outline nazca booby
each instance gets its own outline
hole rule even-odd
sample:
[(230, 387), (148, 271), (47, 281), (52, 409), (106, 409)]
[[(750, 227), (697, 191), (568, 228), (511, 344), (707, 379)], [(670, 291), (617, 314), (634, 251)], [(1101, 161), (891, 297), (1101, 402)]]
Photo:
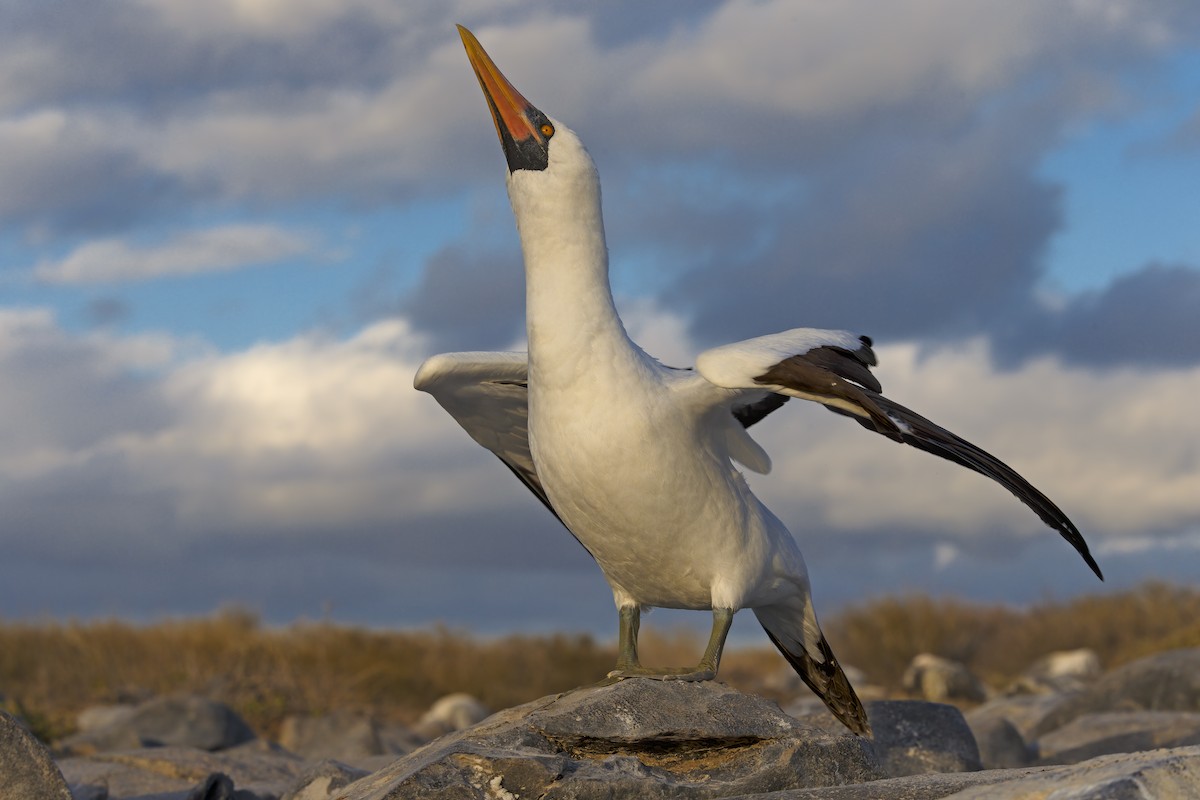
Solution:
[[(630, 340), (615, 309), (610, 287), (598, 172), (576, 133), (531, 105), (502, 74), (470, 31), (458, 28), (490, 109), (508, 166), (507, 185), (525, 260), (528, 353), (452, 353), (433, 356), (418, 369), (415, 388), (431, 393), (476, 441), (499, 457), (560, 520), (595, 559), (612, 588), (619, 618), (619, 657), (609, 680), (638, 676), (699, 681), (715, 677), (733, 614), (751, 607), (773, 643), (840, 721), (857, 734), (871, 734), (865, 711), (823, 635), (813, 608), (805, 563), (792, 535), (750, 490), (734, 462), (759, 473), (769, 470), (769, 458), (745, 429), (793, 397), (818, 402), (887, 437), (950, 460), (998, 481), (1073, 545), (1097, 575), (1101, 574), (1077, 528), (1053, 502), (1000, 460), (884, 396), (869, 368), (876, 363), (870, 338), (840, 331), (799, 328), (719, 347), (701, 353), (690, 371), (665, 367)], [(640, 613), (647, 606), (713, 611), (712, 634), (698, 666), (685, 669), (652, 669), (640, 665), (637, 648)]]

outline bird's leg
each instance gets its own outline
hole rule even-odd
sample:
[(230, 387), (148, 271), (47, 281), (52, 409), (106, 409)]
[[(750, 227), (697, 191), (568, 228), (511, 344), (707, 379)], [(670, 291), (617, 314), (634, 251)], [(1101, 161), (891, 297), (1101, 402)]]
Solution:
[(713, 608), (713, 624), (709, 641), (704, 654), (697, 668), (697, 673), (712, 671), (709, 679), (716, 677), (726, 639), (731, 626), (734, 615), (733, 609), (723, 608)]
[(619, 609), (619, 646), (618, 657), (614, 672), (641, 668), (637, 649), (640, 626), (640, 606), (626, 606)]
[(630, 609), (621, 609), (618, 662), (615, 669), (609, 673), (605, 683), (611, 683), (630, 677), (642, 677), (663, 680), (701, 681), (714, 679), (717, 673), (723, 649), (734, 615), (733, 609), (713, 608), (713, 625), (708, 644), (699, 664), (692, 668), (650, 668), (641, 666), (638, 660), (636, 648), (640, 611), (635, 607)]

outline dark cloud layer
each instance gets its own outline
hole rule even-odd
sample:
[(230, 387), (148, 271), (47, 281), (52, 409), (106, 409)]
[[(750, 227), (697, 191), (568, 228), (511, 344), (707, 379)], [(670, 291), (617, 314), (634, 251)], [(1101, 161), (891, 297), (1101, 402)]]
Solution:
[(31, 227), (42, 233), (74, 235), (121, 228), (162, 220), (167, 214), (180, 211), (186, 201), (196, 199), (195, 192), (186, 192), (178, 179), (147, 166), (130, 147), (99, 139), (84, 125), (51, 111), (25, 120), (0, 135), (0, 173), (5, 181), (0, 192), (0, 232), (12, 226)]
[[(352, 623), (394, 627), (427, 626), (437, 621), (488, 636), (511, 632), (587, 631), (608, 639), (614, 634), (615, 616), (610, 592), (598, 570), (532, 571), (506, 565), (426, 564), (363, 552), (351, 536), (337, 548), (316, 550), (285, 544), (255, 548), (210, 543), (150, 559), (136, 550), (113, 554), (99, 570), (96, 561), (71, 556), (29, 558), (17, 552), (0, 563), (7, 618), (123, 616), (141, 621), (185, 614), (208, 614), (232, 601), (278, 623), (327, 617)], [(907, 593), (971, 598), (978, 602), (1021, 604), (1131, 588), (1149, 575), (1182, 583), (1190, 582), (1200, 567), (1200, 553), (1194, 550), (1117, 554), (1102, 558), (1109, 580), (1100, 585), (1085, 569), (1073, 570), (1051, 542), (995, 558), (979, 559), (965, 555), (939, 567), (931, 549), (889, 550), (887, 558), (868, 558), (849, 552), (808, 557), (817, 613), (825, 618), (840, 608), (881, 596)], [(645, 629), (670, 630), (683, 624), (705, 634), (711, 621), (707, 613), (654, 611), (642, 622)], [(766, 644), (751, 614), (738, 614), (735, 641)]]
[[(13, 453), (40, 447), (71, 450), (87, 449), (110, 437), (126, 434), (148, 434), (172, 422), (176, 413), (155, 383), (141, 379), (130, 371), (127, 364), (114, 363), (101, 342), (79, 342), (56, 330), (42, 329), (19, 347), (7, 347), (0, 336), (0, 372), (4, 385), (0, 398), (0, 433), (7, 449)], [(81, 398), (86, 398), (86, 406), (81, 407)]]
[(1055, 354), (1072, 363), (1102, 368), (1126, 365), (1137, 366), (1182, 366), (1200, 363), (1200, 270), (1184, 265), (1151, 264), (1136, 272), (1116, 278), (1104, 289), (1069, 298), (1061, 308), (1039, 310), (1021, 318), (1022, 324), (1013, 326), (996, 337), (996, 355), (1002, 362), (1010, 364), (1031, 356)]
[(867, 332), (882, 340), (976, 334), (987, 331), (997, 319), (1029, 302), (1039, 273), (1040, 256), (1059, 219), (1056, 191), (1028, 175), (997, 140), (994, 148), (970, 141), (913, 141), (903, 154), (860, 152), (860, 167), (824, 177), (811, 191), (816, 201), (772, 215), (769, 247), (733, 269), (722, 261), (684, 275), (663, 300), (691, 311), (695, 334), (714, 341), (799, 326), (846, 328)]
[(29, 67), (13, 76), (21, 91), (10, 96), (10, 107), (34, 108), (49, 104), (93, 104), (101, 97), (118, 107), (140, 109), (153, 116), (183, 107), (212, 92), (247, 88), (308, 89), (322, 85), (368, 85), (381, 83), (420, 60), (432, 42), (421, 33), (440, 23), (444, 13), (414, 4), (407, 14), (388, 14), (381, 5), (375, 13), (360, 3), (325, 14), (318, 24), (303, 25), (304, 12), (295, 13), (296, 26), (273, 25), (269, 20), (257, 28), (250, 23), (253, 14), (239, 15), (231, 4), (215, 3), (206, 11), (199, 5), (126, 3), (108, 6), (85, 2), (45, 3), (29, 0), (5, 3), (5, 23), (0, 38), (8, 52), (25, 55), (14, 64)]
[(110, 296), (98, 296), (88, 300), (82, 311), (83, 318), (90, 325), (100, 327), (115, 325), (128, 319), (132, 313), (132, 309), (129, 303), (120, 297)]
[(518, 249), (510, 248), (484, 254), (473, 254), (456, 246), (438, 252), (426, 264), (419, 285), (401, 301), (399, 309), (420, 331), (431, 336), (436, 350), (487, 350), (509, 346), (523, 335), (524, 313), (524, 272)]

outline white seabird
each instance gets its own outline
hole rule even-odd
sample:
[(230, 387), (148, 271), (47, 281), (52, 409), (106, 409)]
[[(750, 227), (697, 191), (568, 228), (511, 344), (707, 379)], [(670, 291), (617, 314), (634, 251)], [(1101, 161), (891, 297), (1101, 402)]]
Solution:
[[(494, 119), (508, 165), (507, 185), (525, 259), (528, 353), (455, 353), (432, 356), (419, 368), (414, 386), (431, 394), (478, 443), (495, 453), (591, 553), (611, 586), (619, 615), (619, 657), (609, 680), (635, 676), (703, 681), (715, 677), (734, 612), (751, 607), (773, 643), (840, 721), (857, 734), (871, 734), (865, 711), (824, 637), (813, 608), (805, 562), (789, 530), (751, 492), (734, 462), (761, 474), (769, 470), (770, 459), (745, 429), (793, 397), (818, 402), (878, 433), (958, 463), (998, 481), (1073, 545), (1099, 577), (1101, 573), (1078, 530), (1054, 503), (1001, 461), (886, 397), (868, 368), (876, 363), (870, 339), (847, 332), (799, 328), (707, 350), (688, 371), (663, 366), (630, 340), (616, 311), (611, 293), (597, 169), (577, 135), (530, 104), (505, 78), (469, 30), (458, 28)], [(712, 635), (697, 667), (655, 670), (640, 665), (637, 649), (640, 612), (647, 606), (713, 611)]]

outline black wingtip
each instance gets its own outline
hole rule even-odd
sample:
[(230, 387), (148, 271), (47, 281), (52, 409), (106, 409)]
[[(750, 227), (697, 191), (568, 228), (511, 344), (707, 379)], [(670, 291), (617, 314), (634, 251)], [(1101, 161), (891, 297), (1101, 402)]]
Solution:
[(1054, 514), (1049, 517), (1043, 516), (1043, 521), (1059, 532), (1064, 539), (1078, 552), (1088, 566), (1100, 580), (1104, 582), (1104, 576), (1097, 562), (1090, 552), (1088, 545), (1080, 532), (1061, 510), (1046, 498), (1046, 503)]
[(1088, 547), (1081, 534), (1071, 526), (1074, 536), (1068, 536), (1064, 530), (1063, 534), (1079, 553), (1098, 579), (1103, 582), (1105, 579), (1101, 569), (1096, 561), (1090, 552)]
[(1060, 529), (1060, 531), (1063, 535), (1072, 544), (1088, 566), (1100, 581), (1104, 581), (1105, 579), (1101, 569), (1096, 561), (1089, 551), (1087, 545), (1083, 541), (1081, 536), (1076, 532), (1077, 541), (1073, 539)]
[[(996, 457), (905, 407), (875, 392), (868, 393), (864, 389), (863, 396), (880, 407), (874, 414), (869, 406), (863, 405), (870, 417), (856, 417), (863, 426), (923, 451), (943, 458), (979, 473), (999, 483), (1030, 509), (1047, 525), (1057, 532), (1076, 550), (1096, 576), (1103, 582), (1103, 573), (1093, 557), (1083, 536), (1063, 511), (1045, 495), (1009, 466)], [(893, 424), (895, 431), (886, 430), (880, 419)]]

